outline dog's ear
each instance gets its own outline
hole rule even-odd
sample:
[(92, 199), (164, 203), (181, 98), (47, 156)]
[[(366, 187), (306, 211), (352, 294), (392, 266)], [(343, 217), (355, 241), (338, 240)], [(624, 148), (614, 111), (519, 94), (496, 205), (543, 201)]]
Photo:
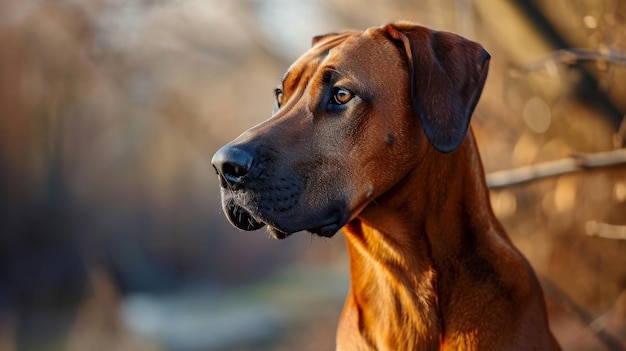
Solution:
[(312, 42), (312, 47), (315, 46), (322, 41), (326, 39), (328, 39), (332, 37), (335, 37), (340, 34), (338, 33), (327, 33), (329, 34), (318, 35), (313, 37)]
[(399, 41), (408, 59), (411, 90), (414, 107), (420, 119), (426, 135), (431, 144), (440, 152), (448, 153), (457, 149), (463, 141), (467, 133), (471, 116), (481, 94), (487, 75), (490, 56), (479, 44), (452, 33), (435, 31), (424, 27), (408, 23), (388, 24), (384, 29), (394, 40)]

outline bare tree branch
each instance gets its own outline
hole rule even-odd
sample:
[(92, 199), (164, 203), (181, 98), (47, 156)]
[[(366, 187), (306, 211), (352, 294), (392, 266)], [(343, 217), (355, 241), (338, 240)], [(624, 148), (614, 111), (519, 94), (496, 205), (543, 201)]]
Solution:
[(626, 226), (618, 225), (613, 225), (605, 223), (593, 221), (588, 221), (585, 225), (586, 233), (591, 236), (596, 236), (601, 238), (621, 240), (626, 240)]
[(487, 174), (487, 184), (489, 188), (496, 189), (525, 183), (540, 179), (562, 175), (579, 171), (600, 168), (622, 165), (626, 165), (626, 150), (625, 148), (610, 151), (590, 154), (581, 154), (572, 156), (568, 158), (531, 165), (509, 170), (498, 171)]
[(626, 115), (622, 120), (619, 127), (617, 132), (613, 136), (613, 142), (615, 147), (618, 148), (626, 147)]
[(584, 325), (590, 327), (599, 342), (609, 350), (618, 350), (623, 351), (624, 349), (619, 339), (609, 333), (605, 330), (594, 325), (594, 320), (591, 314), (585, 309), (579, 305), (562, 289), (559, 286), (546, 276), (540, 275), (539, 276), (540, 281), (545, 293), (552, 297), (558, 304), (571, 314), (578, 318)]
[(516, 67), (519, 72), (524, 73), (534, 72), (555, 64), (571, 64), (583, 62), (593, 62), (602, 61), (622, 65), (626, 65), (626, 52), (621, 52), (610, 48), (597, 50), (591, 49), (573, 48), (575, 49), (564, 49), (555, 51), (551, 53), (543, 58), (537, 60), (522, 64)]

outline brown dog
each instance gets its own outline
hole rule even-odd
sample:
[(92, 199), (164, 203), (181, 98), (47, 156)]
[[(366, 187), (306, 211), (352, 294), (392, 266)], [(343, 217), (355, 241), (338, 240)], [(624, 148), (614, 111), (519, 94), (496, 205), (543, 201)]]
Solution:
[(513, 246), (491, 209), (482, 165), (472, 133), (467, 133), (470, 118), (485, 83), (490, 56), (480, 45), (451, 33), (434, 31), (411, 23), (397, 23), (378, 28), (315, 37), (312, 48), (291, 66), (276, 91), (276, 105), (273, 117), (249, 130), (214, 154), (213, 163), (219, 175), (224, 212), (234, 226), (249, 231), (267, 225), (271, 234), (280, 239), (302, 230), (329, 237), (343, 227), (350, 255), (351, 285), (338, 330), (337, 350), (551, 350), (560, 349), (549, 331), (542, 291), (529, 264)]

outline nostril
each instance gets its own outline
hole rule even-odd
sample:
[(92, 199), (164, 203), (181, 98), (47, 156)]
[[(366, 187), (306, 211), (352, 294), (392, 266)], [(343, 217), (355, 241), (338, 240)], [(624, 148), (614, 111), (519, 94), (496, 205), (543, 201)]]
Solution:
[(254, 155), (244, 147), (227, 145), (218, 150), (214, 156), (213, 155), (212, 163), (220, 178), (220, 183), (222, 187), (226, 187), (228, 184), (233, 185), (240, 185), (244, 182), (243, 178), (250, 170), (254, 161)]
[(226, 180), (219, 170), (217, 168), (214, 164), (213, 167), (216, 172), (216, 173), (218, 176), (219, 183), (222, 188), (227, 188), (228, 186), (228, 184)]
[(223, 172), (225, 176), (230, 176), (236, 178), (242, 177), (243, 176), (247, 174), (249, 170), (249, 166), (247, 165), (242, 165), (234, 163), (227, 163), (223, 165)]

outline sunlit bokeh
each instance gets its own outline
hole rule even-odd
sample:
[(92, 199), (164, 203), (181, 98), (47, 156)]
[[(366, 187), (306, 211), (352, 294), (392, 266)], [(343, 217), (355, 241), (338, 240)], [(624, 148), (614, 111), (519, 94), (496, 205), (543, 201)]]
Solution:
[[(49, 1), (0, 1), (0, 350), (190, 350), (334, 350), (335, 330), (349, 282), (348, 257), (341, 234), (326, 240), (302, 232), (278, 243), (265, 232), (238, 232), (228, 224), (220, 206), (218, 181), (209, 159), (218, 148), (248, 128), (272, 116), (273, 89), (289, 65), (310, 46), (312, 36), (349, 29), (363, 29), (401, 19), (456, 32), (482, 43), (492, 56), (490, 74), (472, 123), (487, 173), (624, 147), (626, 139), (623, 117), (626, 112), (626, 1), (475, 0), (373, 1), (203, 0), (85, 0)], [(622, 165), (557, 176), (492, 191), (492, 206), (516, 245), (527, 256), (544, 285), (553, 331), (566, 350), (610, 350), (612, 345), (626, 346), (626, 240), (622, 236), (626, 223), (626, 168)], [(551, 54), (567, 47), (597, 50), (605, 58), (580, 62)]]

